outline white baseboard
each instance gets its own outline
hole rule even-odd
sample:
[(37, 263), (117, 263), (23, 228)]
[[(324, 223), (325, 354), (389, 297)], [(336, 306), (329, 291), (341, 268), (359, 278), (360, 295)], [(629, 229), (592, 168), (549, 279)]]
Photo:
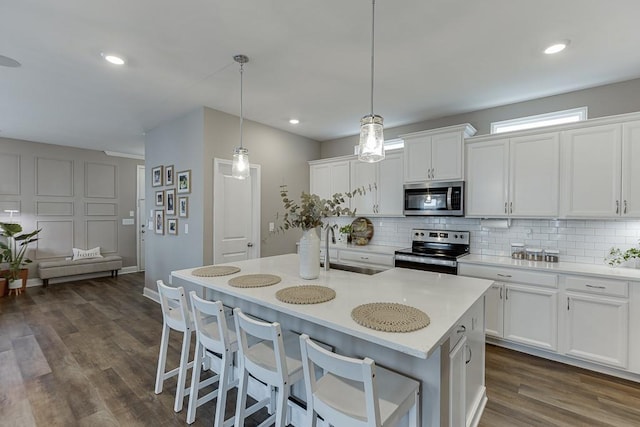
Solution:
[(159, 296), (158, 292), (144, 286), (143, 295), (144, 296), (153, 301), (159, 304), (160, 302)]
[[(86, 274), (66, 276), (57, 278), (53, 278), (49, 279), (49, 284), (61, 283), (82, 280), (110, 276), (111, 272), (109, 270), (104, 272), (90, 273)], [(123, 274), (138, 273), (138, 266), (128, 266), (118, 270), (118, 275)], [(44, 285), (42, 279), (38, 278), (31, 278), (27, 280), (27, 287), (35, 287)]]

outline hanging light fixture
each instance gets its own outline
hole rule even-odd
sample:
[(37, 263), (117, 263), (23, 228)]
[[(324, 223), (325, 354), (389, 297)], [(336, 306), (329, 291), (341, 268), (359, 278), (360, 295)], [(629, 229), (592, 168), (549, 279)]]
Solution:
[(240, 146), (234, 149), (232, 165), (232, 178), (243, 179), (241, 180), (248, 178), (250, 174), (250, 167), (248, 154), (248, 150), (243, 147), (243, 70), (243, 65), (249, 61), (248, 57), (244, 55), (237, 55), (233, 57), (235, 61), (240, 64)]
[(360, 161), (372, 163), (380, 161), (385, 158), (383, 127), (383, 117), (374, 114), (373, 104), (374, 96), (374, 46), (375, 24), (375, 0), (372, 0), (372, 26), (371, 49), (371, 114), (364, 116), (361, 120), (360, 137), (359, 144), (358, 157)]

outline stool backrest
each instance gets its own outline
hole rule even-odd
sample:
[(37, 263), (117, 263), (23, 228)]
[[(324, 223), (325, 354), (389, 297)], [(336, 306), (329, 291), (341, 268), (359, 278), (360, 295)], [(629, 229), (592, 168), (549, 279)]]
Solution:
[(227, 327), (227, 323), (223, 305), (221, 301), (211, 301), (205, 300), (197, 296), (195, 291), (191, 291), (189, 295), (191, 300), (193, 317), (197, 336), (204, 347), (217, 353), (223, 354), (224, 352), (229, 350), (231, 341)]
[[(264, 322), (253, 319), (244, 314), (239, 308), (234, 308), (234, 314), (238, 344), (238, 354), (243, 360), (245, 368), (251, 375), (268, 384), (282, 386), (289, 383), (285, 351), (280, 324), (276, 322), (272, 323)], [(262, 341), (249, 348), (247, 335), (257, 338)]]
[(162, 280), (157, 280), (157, 286), (161, 304), (164, 321), (171, 328), (178, 331), (188, 331), (192, 325), (185, 293), (183, 287), (172, 287), (165, 285)]
[[(352, 358), (336, 354), (325, 349), (313, 342), (307, 334), (301, 334), (300, 339), (301, 351), (305, 382), (305, 390), (308, 402), (308, 410), (313, 410), (325, 419), (329, 424), (339, 426), (343, 425), (356, 426), (379, 426), (381, 418), (375, 381), (375, 363), (371, 358), (360, 359)], [(315, 373), (315, 366), (321, 367), (325, 375), (329, 374), (357, 383), (353, 386), (363, 387), (367, 420), (356, 420), (350, 415), (324, 403), (316, 394), (317, 384)]]

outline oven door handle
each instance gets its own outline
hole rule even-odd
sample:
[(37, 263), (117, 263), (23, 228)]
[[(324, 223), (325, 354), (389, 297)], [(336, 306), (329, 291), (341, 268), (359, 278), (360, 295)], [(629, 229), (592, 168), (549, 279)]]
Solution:
[(397, 261), (401, 261), (412, 262), (420, 264), (438, 265), (442, 266), (455, 267), (457, 266), (457, 261), (453, 260), (446, 260), (440, 259), (424, 256), (414, 256), (410, 255), (396, 254), (394, 259)]

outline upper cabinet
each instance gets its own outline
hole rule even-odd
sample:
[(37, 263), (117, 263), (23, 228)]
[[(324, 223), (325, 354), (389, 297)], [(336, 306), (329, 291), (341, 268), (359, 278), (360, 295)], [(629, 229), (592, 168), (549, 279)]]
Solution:
[(640, 120), (621, 124), (613, 124), (569, 130), (562, 132), (563, 195), (562, 215), (568, 217), (640, 217), (640, 169), (637, 165), (640, 160)]
[[(350, 160), (344, 159), (335, 159), (323, 161), (310, 162), (310, 193), (317, 194), (320, 198), (329, 199), (333, 194), (350, 192)], [(347, 202), (346, 206), (350, 206)]]
[(403, 212), (403, 157), (401, 152), (387, 153), (383, 161), (376, 163), (369, 163), (358, 161), (357, 159), (351, 160), (350, 168), (351, 176), (351, 190), (364, 186), (366, 192), (363, 196), (357, 195), (351, 200), (351, 208), (357, 210), (357, 214), (370, 215), (401, 216)]
[(476, 130), (469, 124), (468, 124), (408, 134), (400, 136), (404, 141), (404, 183), (435, 181), (449, 181), (462, 180), (464, 168), (463, 145), (464, 139), (475, 134)]
[(558, 217), (559, 213), (558, 193), (559, 189), (559, 132), (542, 134), (509, 138), (489, 139), (467, 143), (466, 148), (467, 203), (466, 208), (466, 216), (487, 217)]

